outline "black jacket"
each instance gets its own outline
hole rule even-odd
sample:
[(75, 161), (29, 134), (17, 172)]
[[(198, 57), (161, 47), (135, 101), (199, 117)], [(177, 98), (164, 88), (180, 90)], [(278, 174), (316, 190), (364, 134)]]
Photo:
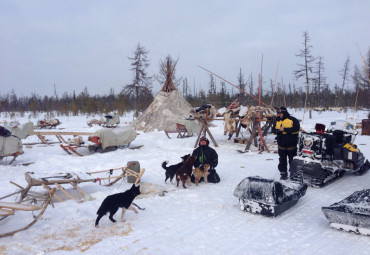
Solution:
[[(297, 146), (299, 130), (300, 130), (300, 125), (298, 120), (294, 117), (289, 114), (290, 113), (285, 112), (282, 118), (277, 118), (272, 132), (277, 134), (277, 140), (278, 146), (287, 148), (289, 147), (293, 147)], [(284, 131), (279, 131), (279, 130), (281, 126), (284, 127)]]
[(194, 164), (194, 167), (198, 167), (202, 164), (206, 164), (204, 163), (210, 164), (212, 170), (213, 169), (218, 165), (218, 155), (216, 151), (212, 148), (208, 146), (208, 144), (204, 146), (200, 146), (195, 149), (192, 154), (193, 156), (197, 156), (197, 158)]
[(1, 126), (0, 127), (0, 136), (8, 137), (11, 136), (11, 132), (7, 129)]

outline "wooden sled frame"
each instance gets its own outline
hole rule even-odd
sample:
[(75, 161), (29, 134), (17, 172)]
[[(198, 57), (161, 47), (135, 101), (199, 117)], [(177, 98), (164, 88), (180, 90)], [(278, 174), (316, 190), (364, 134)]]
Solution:
[(191, 137), (190, 135), (189, 137), (188, 130), (187, 131), (186, 126), (182, 124), (178, 123), (176, 123), (176, 130), (174, 131), (165, 130), (165, 133), (168, 138), (171, 139), (171, 137), (167, 134), (172, 133), (178, 133), (177, 138), (182, 138)]
[[(78, 202), (82, 202), (83, 200), (79, 198), (81, 197), (86, 201), (86, 195), (83, 191), (78, 185), (78, 184), (86, 182), (92, 182), (101, 184), (101, 180), (109, 180), (109, 184), (104, 186), (111, 186), (116, 183), (123, 178), (128, 176), (132, 176), (136, 177), (136, 183), (138, 182), (145, 171), (144, 167), (139, 173), (125, 167), (117, 168), (85, 173), (91, 178), (86, 179), (82, 179), (73, 173), (62, 173), (57, 176), (46, 177), (40, 178), (34, 178), (30, 175), (34, 172), (25, 172), (25, 178), (28, 184), (26, 188), (24, 188), (17, 184), (13, 183), (22, 189), (22, 193), (21, 198), (24, 199), (29, 193), (31, 188), (38, 186), (42, 187), (49, 192), (52, 190), (51, 186), (54, 186), (55, 189), (59, 190), (65, 194), (69, 198)], [(64, 188), (63, 189), (63, 185), (71, 185), (78, 193), (78, 197), (75, 197)], [(106, 173), (110, 175), (107, 177), (96, 177), (92, 176), (100, 173)], [(56, 194), (53, 196), (59, 201), (63, 203), (64, 199)], [(114, 176), (114, 171), (118, 171), (116, 170), (120, 170), (122, 171)]]
[[(16, 233), (28, 229), (38, 221), (44, 213), (47, 208), (49, 204), (52, 204), (52, 199), (54, 194), (56, 190), (55, 187), (48, 192), (48, 194), (40, 206), (33, 205), (29, 204), (21, 204), (28, 200), (26, 196), (20, 199), (17, 203), (7, 202), (0, 202), (0, 221), (10, 216), (14, 216), (17, 211), (33, 211), (31, 212), (39, 211), (38, 215), (34, 217), (34, 220), (26, 226), (22, 228), (5, 233), (0, 234), (0, 238), (14, 235)], [(24, 191), (22, 189), (18, 191), (4, 197), (0, 198), (0, 200), (22, 192)]]
[(45, 136), (50, 135), (54, 135), (58, 139), (59, 143), (67, 143), (67, 141), (62, 137), (65, 135), (79, 136), (84, 135), (90, 136), (94, 134), (95, 133), (87, 132), (55, 132), (47, 131), (43, 132), (35, 131), (29, 134), (31, 135), (35, 135), (40, 139), (43, 144), (48, 144), (57, 143), (55, 142), (48, 142)]

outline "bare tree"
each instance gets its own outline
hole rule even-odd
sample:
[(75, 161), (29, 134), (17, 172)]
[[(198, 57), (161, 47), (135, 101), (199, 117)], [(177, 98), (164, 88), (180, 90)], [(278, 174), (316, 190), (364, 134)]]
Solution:
[(211, 104), (215, 104), (216, 92), (216, 83), (213, 75), (211, 74), (209, 75), (210, 79), (209, 84), (208, 99)]
[(356, 87), (356, 91), (358, 91), (359, 97), (359, 104), (362, 104), (366, 106), (366, 107), (370, 107), (370, 100), (367, 99), (370, 97), (370, 48), (367, 55), (367, 59), (366, 59), (361, 55), (363, 62), (363, 68), (359, 68), (356, 64), (354, 70), (354, 72), (352, 76), (353, 81)]
[[(238, 87), (239, 87), (241, 91), (245, 91), (246, 84), (244, 78), (243, 73), (242, 75), (242, 70), (240, 67), (239, 73), (237, 78), (238, 82)], [(238, 94), (238, 98), (240, 103), (246, 103), (244, 102), (245, 98), (245, 94), (243, 92), (239, 92)]]
[[(146, 69), (150, 66), (149, 61), (147, 58), (148, 51), (142, 46), (138, 42), (136, 49), (133, 53), (135, 57), (127, 57), (131, 62), (132, 69), (133, 75), (132, 83), (127, 85), (123, 89), (122, 93), (129, 96), (129, 97), (134, 99), (135, 110), (136, 112), (141, 108), (145, 107), (144, 103), (139, 105), (139, 101), (143, 102), (147, 101), (148, 97), (152, 96), (152, 89), (151, 78), (152, 77), (148, 76)], [(138, 100), (141, 98), (142, 100)]]
[(315, 96), (316, 106), (321, 106), (322, 102), (321, 103), (321, 98), (322, 88), (325, 86), (326, 82), (326, 78), (324, 75), (325, 67), (323, 61), (323, 57), (319, 56), (315, 72), (316, 76), (316, 77), (312, 79), (313, 83), (313, 91)]
[(166, 83), (167, 82), (171, 81), (176, 88), (179, 87), (180, 83), (182, 79), (181, 76), (178, 80), (176, 77), (176, 67), (178, 60), (177, 58), (176, 62), (169, 54), (163, 61), (161, 60), (159, 65), (160, 65), (159, 75), (154, 75), (155, 80), (159, 82), (162, 85)]
[(304, 42), (302, 43), (304, 46), (303, 50), (300, 50), (300, 53), (295, 56), (305, 59), (303, 64), (297, 64), (299, 68), (298, 70), (294, 71), (294, 74), (297, 80), (298, 79), (304, 76), (306, 85), (305, 88), (306, 92), (306, 96), (304, 106), (304, 110), (303, 119), (304, 121), (304, 115), (306, 110), (307, 102), (309, 91), (309, 83), (312, 78), (309, 75), (309, 73), (312, 73), (312, 64), (315, 60), (316, 59), (312, 56), (311, 51), (312, 46), (310, 44), (310, 39), (309, 35), (307, 31), (305, 31), (304, 33), (303, 31)]
[(189, 93), (189, 88), (187, 79), (186, 77), (183, 81), (183, 97), (186, 98), (187, 98), (187, 97)]
[(348, 55), (347, 57), (342, 70), (339, 71), (339, 73), (342, 78), (342, 85), (340, 93), (340, 100), (339, 104), (342, 108), (343, 106), (343, 96), (344, 88), (346, 83), (349, 79), (350, 63), (350, 58)]

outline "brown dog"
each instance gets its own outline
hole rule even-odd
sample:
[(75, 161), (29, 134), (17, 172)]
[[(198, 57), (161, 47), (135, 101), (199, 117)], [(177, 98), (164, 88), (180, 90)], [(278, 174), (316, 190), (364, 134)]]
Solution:
[(205, 183), (208, 183), (207, 178), (209, 174), (208, 170), (210, 169), (210, 165), (208, 164), (204, 164), (203, 166), (203, 170), (198, 167), (194, 168), (193, 172), (195, 179), (195, 183), (197, 187), (199, 182), (199, 181), (203, 176)]
[(185, 188), (186, 188), (185, 184), (187, 180), (190, 180), (192, 172), (193, 165), (197, 157), (195, 156), (189, 156), (191, 157), (187, 158), (183, 165), (177, 170), (176, 175), (177, 186), (179, 186), (179, 184), (180, 180), (181, 180), (183, 184), (182, 186)]

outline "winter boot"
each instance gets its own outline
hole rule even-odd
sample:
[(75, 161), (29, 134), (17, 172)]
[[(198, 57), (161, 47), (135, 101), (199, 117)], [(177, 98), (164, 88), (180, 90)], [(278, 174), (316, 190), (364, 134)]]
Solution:
[(288, 175), (287, 172), (280, 172), (280, 180), (287, 180), (288, 179)]

